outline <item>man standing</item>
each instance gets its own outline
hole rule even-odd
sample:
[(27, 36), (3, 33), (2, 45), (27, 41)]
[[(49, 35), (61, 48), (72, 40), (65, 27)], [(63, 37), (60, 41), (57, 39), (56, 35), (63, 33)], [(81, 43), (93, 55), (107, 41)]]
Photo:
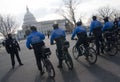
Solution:
[(20, 47), (18, 43), (15, 39), (13, 39), (11, 34), (8, 34), (8, 37), (5, 41), (5, 45), (6, 51), (10, 54), (11, 58), (12, 67), (14, 70), (15, 64), (15, 55), (18, 61), (20, 66), (23, 65), (19, 56), (19, 52), (17, 51), (20, 51)]
[(36, 27), (34, 26), (32, 26), (30, 27), (31, 33), (28, 35), (26, 43), (26, 47), (29, 49), (32, 49), (33, 48), (35, 55), (36, 61), (38, 68), (40, 71), (41, 75), (45, 74), (44, 73), (43, 69), (42, 71), (41, 57), (42, 59), (41, 54), (42, 54), (41, 49), (44, 45), (43, 39), (44, 40), (45, 39), (45, 35), (40, 32), (38, 32)]

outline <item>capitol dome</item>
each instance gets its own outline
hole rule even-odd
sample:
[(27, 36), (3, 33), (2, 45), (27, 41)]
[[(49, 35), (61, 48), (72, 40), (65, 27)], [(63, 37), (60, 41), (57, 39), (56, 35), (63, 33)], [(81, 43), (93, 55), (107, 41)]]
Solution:
[(27, 11), (25, 15), (24, 14), (24, 18), (23, 22), (24, 20), (23, 24), (28, 25), (29, 25), (33, 24), (37, 22), (35, 18), (31, 12), (30, 12), (28, 7), (26, 7), (26, 11)]
[(26, 33), (30, 28), (31, 25), (36, 25), (38, 23), (32, 13), (30, 12), (28, 7), (26, 7), (26, 12), (24, 16), (22, 28), (23, 28), (23, 33), (26, 34)]
[(22, 28), (24, 29), (22, 30), (26, 30), (29, 29), (29, 26), (34, 25), (38, 24), (37, 23), (36, 19), (35, 18), (31, 12), (30, 12), (28, 7), (26, 7), (26, 11), (27, 11), (24, 16)]

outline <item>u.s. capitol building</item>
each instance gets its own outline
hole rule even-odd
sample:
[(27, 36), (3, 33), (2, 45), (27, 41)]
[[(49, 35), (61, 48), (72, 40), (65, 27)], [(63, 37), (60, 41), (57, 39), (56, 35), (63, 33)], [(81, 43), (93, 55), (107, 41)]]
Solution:
[(30, 12), (28, 7), (26, 7), (26, 12), (24, 16), (23, 22), (22, 29), (21, 31), (18, 31), (18, 33), (17, 37), (20, 39), (25, 39), (26, 35), (27, 34), (28, 34), (30, 27), (31, 26), (33, 25), (37, 27), (37, 30), (45, 34), (46, 36), (47, 33), (52, 31), (53, 29), (52, 25), (56, 22), (59, 24), (59, 27), (65, 30), (67, 30), (65, 28), (65, 24), (66, 20), (64, 19), (58, 20), (54, 20), (44, 21), (40, 22), (36, 21), (36, 19), (32, 13)]

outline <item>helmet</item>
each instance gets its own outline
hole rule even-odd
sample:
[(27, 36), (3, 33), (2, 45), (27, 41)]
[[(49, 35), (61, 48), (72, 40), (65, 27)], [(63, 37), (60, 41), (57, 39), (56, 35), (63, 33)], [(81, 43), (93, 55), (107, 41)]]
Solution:
[(95, 20), (98, 18), (95, 16), (93, 16), (92, 19)]
[(12, 34), (8, 34), (8, 38), (12, 38)]
[(104, 20), (106, 23), (108, 21), (109, 17), (105, 17)]
[(31, 31), (36, 31), (38, 29), (34, 26), (32, 26), (30, 27)]
[(79, 21), (75, 24), (78, 26), (82, 25), (82, 23), (83, 22)]
[(53, 24), (53, 28), (56, 29), (58, 28), (58, 24)]

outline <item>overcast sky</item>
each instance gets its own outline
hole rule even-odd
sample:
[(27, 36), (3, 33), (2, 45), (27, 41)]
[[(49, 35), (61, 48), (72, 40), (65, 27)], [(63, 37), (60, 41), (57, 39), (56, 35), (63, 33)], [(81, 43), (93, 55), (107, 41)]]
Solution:
[[(21, 25), (23, 22), (24, 15), (26, 12), (26, 5), (27, 5), (30, 11), (35, 17), (38, 20), (36, 21), (50, 20), (58, 18), (61, 18), (61, 16), (59, 16), (59, 15), (55, 13), (56, 8), (60, 8), (62, 5), (62, 0), (0, 0), (0, 14), (9, 14), (15, 16), (17, 20)], [(81, 1), (79, 6), (78, 9), (79, 13), (76, 14), (79, 15), (80, 13), (86, 16), (87, 17), (95, 13), (96, 9), (100, 7), (108, 5), (112, 7), (117, 8), (119, 9), (120, 5), (120, 0), (79, 0)]]

